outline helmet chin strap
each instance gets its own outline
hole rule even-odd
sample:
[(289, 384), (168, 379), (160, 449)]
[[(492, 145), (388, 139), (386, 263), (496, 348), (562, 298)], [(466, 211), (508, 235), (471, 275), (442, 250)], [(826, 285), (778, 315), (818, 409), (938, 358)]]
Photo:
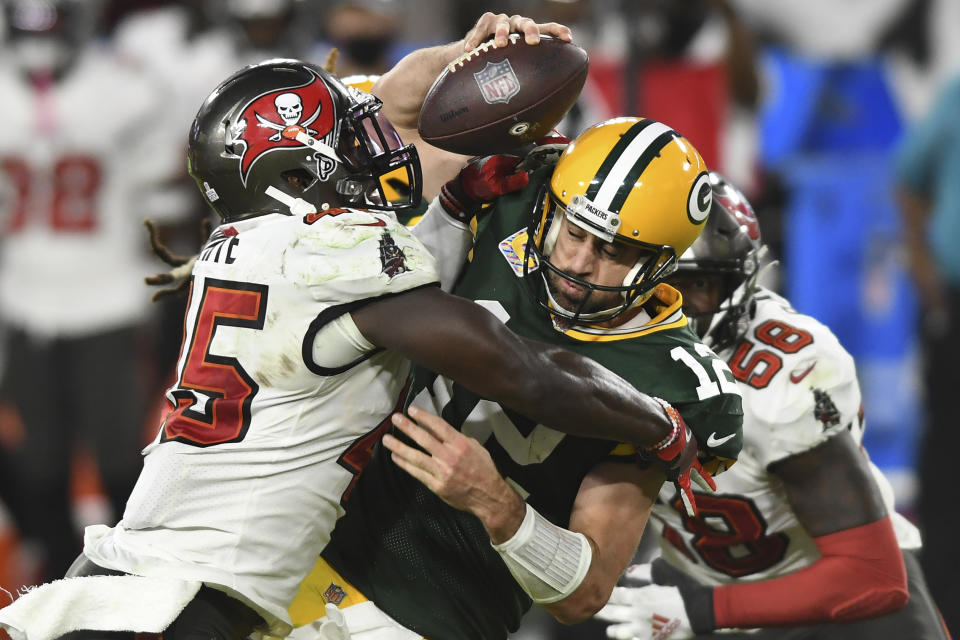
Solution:
[(334, 161), (340, 163), (342, 160), (334, 149), (325, 143), (301, 130), (297, 132), (294, 138), (295, 140)]
[[(317, 208), (312, 204), (301, 198), (294, 197), (280, 190), (273, 186), (269, 186), (265, 191), (266, 195), (280, 202), (288, 207), (292, 215), (299, 216), (318, 212)], [(343, 162), (333, 148), (318, 139), (311, 136), (301, 130), (296, 133), (293, 139), (312, 149), (318, 153), (338, 163)]]
[(313, 213), (317, 213), (316, 207), (312, 204), (300, 198), (296, 198), (287, 194), (271, 185), (265, 191), (266, 195), (278, 201), (288, 207), (292, 215), (297, 216), (307, 215)]
[[(725, 347), (721, 344), (723, 337), (719, 335), (722, 325), (729, 322), (743, 323), (743, 327), (735, 327), (733, 332), (735, 337), (742, 331), (747, 329), (748, 321), (742, 318), (728, 318), (731, 311), (748, 303), (746, 289), (751, 278), (747, 278), (725, 299), (720, 302), (712, 317), (703, 339), (704, 343), (713, 348)], [(756, 275), (753, 279), (754, 283), (758, 283), (761, 278), (769, 269), (779, 266), (779, 260), (772, 260), (758, 269)], [(761, 261), (768, 254), (768, 247), (764, 244), (758, 251), (756, 260)]]

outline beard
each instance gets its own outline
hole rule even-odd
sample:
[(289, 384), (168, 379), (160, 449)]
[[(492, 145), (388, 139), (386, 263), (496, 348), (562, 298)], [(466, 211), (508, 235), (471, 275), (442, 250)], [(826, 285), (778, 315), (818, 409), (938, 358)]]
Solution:
[[(591, 314), (617, 306), (622, 299), (616, 292), (601, 292), (577, 285), (572, 283), (553, 271), (546, 271), (546, 285), (554, 301), (563, 309), (572, 314)], [(574, 288), (568, 287), (567, 284), (574, 284)]]

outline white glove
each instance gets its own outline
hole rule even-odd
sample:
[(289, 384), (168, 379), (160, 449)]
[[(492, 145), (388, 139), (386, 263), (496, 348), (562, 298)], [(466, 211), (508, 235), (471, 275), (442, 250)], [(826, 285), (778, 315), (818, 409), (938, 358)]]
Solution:
[(350, 640), (351, 636), (342, 612), (334, 604), (329, 603), (325, 604), (326, 614), (325, 618), (320, 622), (318, 630), (320, 640)]
[(649, 563), (632, 564), (625, 570), (622, 576), (622, 585), (627, 586), (638, 587), (653, 584), (652, 573), (652, 565)]
[(643, 587), (615, 587), (608, 603), (596, 614), (596, 618), (613, 623), (606, 628), (607, 637), (617, 640), (685, 640), (694, 637), (679, 589), (672, 586), (664, 586), (651, 584)]

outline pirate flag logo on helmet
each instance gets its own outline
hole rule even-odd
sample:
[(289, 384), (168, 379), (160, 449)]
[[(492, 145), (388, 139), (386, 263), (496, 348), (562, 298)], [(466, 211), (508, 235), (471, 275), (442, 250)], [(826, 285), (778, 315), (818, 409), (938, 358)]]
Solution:
[[(302, 132), (332, 147), (336, 138), (335, 108), (330, 90), (321, 78), (311, 71), (311, 80), (302, 85), (272, 90), (258, 96), (245, 106), (230, 133), (233, 142), (245, 145), (240, 162), (241, 178), (245, 186), (251, 168), (260, 157), (271, 152), (307, 146), (296, 138)], [(335, 169), (335, 160), (319, 153), (313, 153), (318, 163), (318, 175), (324, 180)]]

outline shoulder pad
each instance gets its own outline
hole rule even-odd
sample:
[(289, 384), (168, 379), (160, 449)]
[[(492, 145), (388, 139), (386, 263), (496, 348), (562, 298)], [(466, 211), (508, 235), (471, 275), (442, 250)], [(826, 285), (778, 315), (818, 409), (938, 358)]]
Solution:
[(731, 369), (742, 384), (747, 425), (744, 446), (766, 464), (813, 448), (838, 431), (849, 428), (860, 437), (861, 397), (853, 359), (827, 327), (813, 318), (790, 309), (781, 298), (761, 300), (749, 332), (729, 357)]
[(337, 304), (406, 290), (438, 281), (435, 259), (408, 228), (401, 224), (390, 214), (360, 210), (343, 209), (309, 221), (311, 214), (304, 216), (302, 223), (292, 225), (292, 234), (288, 241), (287, 269), (296, 276), (294, 281), (310, 288), (315, 299)]

